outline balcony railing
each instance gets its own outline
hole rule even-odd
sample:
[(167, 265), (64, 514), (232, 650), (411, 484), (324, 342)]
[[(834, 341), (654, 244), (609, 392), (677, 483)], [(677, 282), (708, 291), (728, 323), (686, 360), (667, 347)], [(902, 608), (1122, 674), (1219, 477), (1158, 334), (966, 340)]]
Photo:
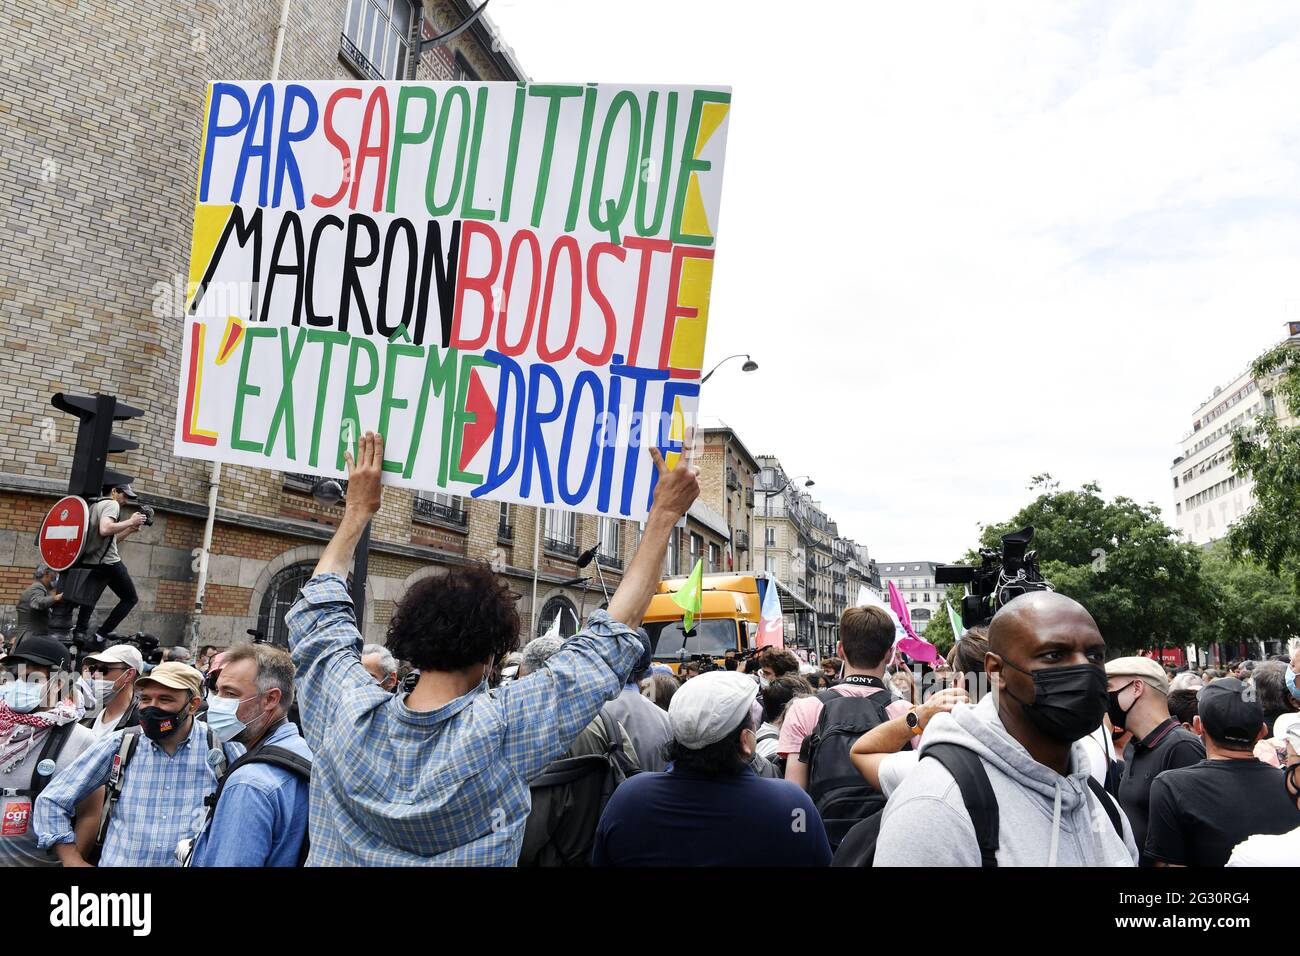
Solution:
[(742, 551), (748, 551), (750, 546), (749, 533), (742, 530), (735, 530), (733, 534), (736, 549)]
[(739, 479), (735, 470), (729, 467), (726, 470), (726, 485), (729, 490), (737, 490), (739, 487)]
[(344, 59), (352, 65), (366, 78), (378, 81), (383, 80), (384, 76), (346, 34), (341, 34), (340, 41), (340, 49)]
[(544, 546), (545, 550), (555, 553), (575, 558), (579, 555), (579, 550), (576, 542), (566, 541), (545, 537), (544, 540)]
[(417, 497), (413, 500), (413, 517), (419, 520), (426, 520), (451, 525), (460, 528), (465, 528), (467, 524), (466, 511), (458, 504), (448, 505), (428, 499)]
[(499, 541), (508, 542), (513, 540), (513, 536), (514, 530), (512, 525), (504, 523), (499, 523), (497, 533)]
[(755, 503), (755, 495), (754, 490), (751, 486), (745, 489), (745, 502), (748, 507), (753, 507)]
[(621, 571), (623, 568), (623, 562), (621, 558), (616, 555), (611, 555), (602, 551), (598, 551), (596, 557), (598, 563), (605, 568)]

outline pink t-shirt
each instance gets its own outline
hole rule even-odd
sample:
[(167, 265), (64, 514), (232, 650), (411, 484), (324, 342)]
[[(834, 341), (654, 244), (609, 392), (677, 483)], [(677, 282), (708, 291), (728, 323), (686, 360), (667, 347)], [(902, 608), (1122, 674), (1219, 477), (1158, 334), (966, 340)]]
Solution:
[[(788, 758), (791, 754), (797, 759), (803, 741), (815, 729), (823, 708), (822, 702), (814, 695), (794, 700), (786, 711), (777, 745), (777, 753)], [(881, 692), (879, 688), (856, 684), (837, 684), (831, 689), (842, 696), (865, 697)], [(900, 698), (887, 706), (886, 713), (891, 720), (906, 714), (912, 705)]]

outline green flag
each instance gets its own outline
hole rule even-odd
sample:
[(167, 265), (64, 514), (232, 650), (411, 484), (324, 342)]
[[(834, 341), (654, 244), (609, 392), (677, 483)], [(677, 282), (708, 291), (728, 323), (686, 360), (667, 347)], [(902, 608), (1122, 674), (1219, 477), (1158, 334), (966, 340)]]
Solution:
[(702, 557), (697, 562), (684, 585), (672, 595), (672, 600), (684, 610), (683, 630), (689, 632), (692, 628), (695, 615), (700, 613), (702, 609)]
[(954, 643), (961, 638), (964, 630), (960, 616), (954, 610), (949, 602), (945, 599), (945, 605), (953, 633)]

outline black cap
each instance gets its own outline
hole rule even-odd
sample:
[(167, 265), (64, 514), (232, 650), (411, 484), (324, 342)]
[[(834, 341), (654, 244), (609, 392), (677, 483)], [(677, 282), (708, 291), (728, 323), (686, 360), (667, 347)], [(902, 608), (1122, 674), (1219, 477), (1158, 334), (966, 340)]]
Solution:
[(1250, 747), (1255, 741), (1265, 720), (1263, 709), (1257, 698), (1256, 690), (1236, 678), (1221, 678), (1202, 688), (1198, 696), (1198, 713), (1205, 733), (1216, 742), (1243, 747)]
[(56, 639), (48, 635), (37, 635), (29, 634), (22, 637), (15, 646), (12, 652), (0, 660), (0, 664), (11, 666), (24, 663), (40, 665), (65, 670), (72, 670), (72, 657), (66, 646)]

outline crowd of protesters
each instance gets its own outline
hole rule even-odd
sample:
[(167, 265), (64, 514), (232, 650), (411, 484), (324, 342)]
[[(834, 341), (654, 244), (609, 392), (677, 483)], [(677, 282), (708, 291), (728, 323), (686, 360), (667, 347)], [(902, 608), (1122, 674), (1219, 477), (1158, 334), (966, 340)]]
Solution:
[(657, 485), (640, 547), (610, 600), (575, 637), (542, 636), (518, 648), (517, 596), (486, 565), (457, 565), (414, 584), (395, 609), (384, 645), (363, 643), (345, 582), (355, 546), (381, 500), (382, 438), (368, 433), (359, 444), (343, 519), (287, 618), (289, 651), (261, 643), (173, 650), (152, 667), (130, 643), (85, 655), (77, 674), (68, 648), (32, 624), (58, 597), (44, 568), (24, 596), (24, 629), (0, 663), (0, 797), (4, 810), (0, 866), (518, 865), (523, 866), (1252, 866), (1300, 862), (1300, 660), (1241, 661), (1222, 671), (1167, 668), (1146, 657), (1113, 658), (1086, 607), (1046, 590), (1008, 601), (985, 628), (969, 628), (938, 667), (913, 666), (896, 653), (896, 623), (880, 606), (850, 607), (841, 618), (835, 657), (806, 662), (782, 648), (669, 667), (655, 662), (642, 620), (656, 587), (669, 534), (699, 493), (697, 474), (686, 459), (670, 470), (655, 451)]

